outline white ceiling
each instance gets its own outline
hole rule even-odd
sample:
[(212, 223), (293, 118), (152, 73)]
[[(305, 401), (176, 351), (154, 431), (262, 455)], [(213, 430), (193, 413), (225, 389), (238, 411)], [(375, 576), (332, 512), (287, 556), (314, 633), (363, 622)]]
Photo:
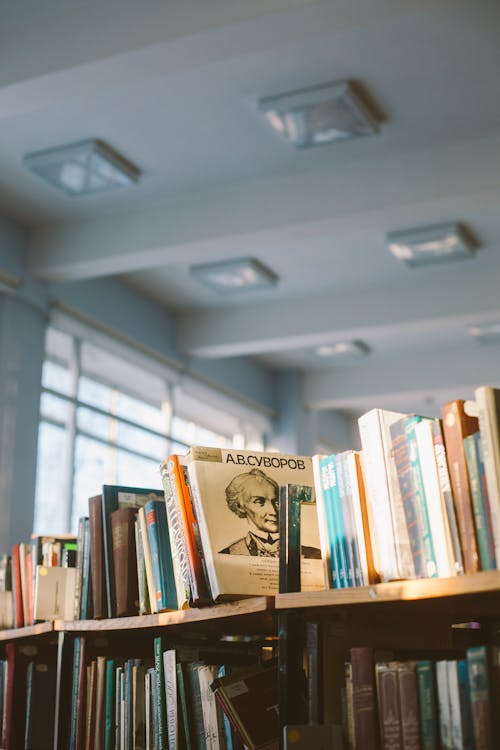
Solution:
[[(251, 356), (274, 368), (297, 367), (306, 371), (304, 394), (311, 407), (359, 412), (375, 405), (433, 413), (446, 398), (471, 396), (476, 384), (500, 384), (500, 346), (479, 346), (464, 335), (468, 323), (500, 319), (500, 163), (499, 4), (493, 0), (337, 0), (328, 3), (311, 0), (185, 0), (174, 8), (159, 0), (140, 3), (130, 0), (0, 0), (0, 210), (31, 226), (31, 266), (44, 280), (66, 281), (116, 275), (178, 313), (180, 348), (194, 357)], [(345, 77), (361, 81), (376, 99), (383, 122), (380, 135), (298, 153), (271, 132), (256, 111), (258, 97)], [(77, 200), (62, 196), (22, 168), (24, 153), (91, 137), (106, 140), (145, 170), (139, 186)], [(473, 259), (433, 268), (408, 270), (389, 255), (384, 241), (387, 230), (456, 219), (469, 225), (481, 246)], [(246, 255), (256, 256), (281, 277), (277, 289), (223, 298), (200, 286), (189, 274), (190, 264)], [(360, 337), (372, 348), (369, 357), (345, 363), (315, 357), (314, 346)]]

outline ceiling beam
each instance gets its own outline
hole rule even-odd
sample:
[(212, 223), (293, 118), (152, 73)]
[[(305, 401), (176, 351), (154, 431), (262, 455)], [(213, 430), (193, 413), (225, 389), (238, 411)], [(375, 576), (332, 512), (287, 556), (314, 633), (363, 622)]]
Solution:
[(290, 245), (319, 237), (333, 238), (362, 230), (376, 231), (383, 238), (386, 230), (411, 223), (419, 213), (425, 223), (468, 216), (473, 195), (481, 199), (483, 205), (498, 205), (500, 192), (500, 139), (492, 137), (401, 154), (396, 152), (337, 165), (335, 169), (323, 168), (307, 173), (237, 183), (170, 197), (161, 203), (123, 214), (97, 219), (42, 226), (33, 230), (30, 242), (30, 267), (34, 274), (48, 281), (70, 281), (164, 267), (172, 263), (184, 264), (254, 254), (259, 247), (277, 247), (286, 252)]

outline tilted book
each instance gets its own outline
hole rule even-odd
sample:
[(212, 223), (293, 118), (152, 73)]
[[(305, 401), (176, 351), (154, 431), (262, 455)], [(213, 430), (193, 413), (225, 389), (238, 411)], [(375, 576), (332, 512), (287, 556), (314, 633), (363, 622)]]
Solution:
[[(253, 595), (275, 595), (278, 591), (279, 561), (279, 530), (278, 525), (279, 485), (288, 484), (313, 487), (312, 458), (273, 453), (193, 447), (186, 456), (188, 477), (201, 539), (208, 578), (213, 598)], [(323, 589), (324, 585), (316, 507), (315, 502), (302, 504), (301, 525), (301, 590)]]

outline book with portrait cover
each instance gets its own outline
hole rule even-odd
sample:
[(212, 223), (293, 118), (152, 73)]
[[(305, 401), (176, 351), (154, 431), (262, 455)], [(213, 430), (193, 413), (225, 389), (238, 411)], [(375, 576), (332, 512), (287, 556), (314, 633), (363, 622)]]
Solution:
[[(276, 453), (200, 447), (192, 447), (186, 457), (187, 474), (200, 535), (207, 574), (213, 599), (217, 599), (251, 595), (275, 595), (278, 591), (279, 567), (279, 487), (286, 484), (313, 486), (312, 461), (310, 457), (288, 455)], [(313, 494), (310, 502), (303, 503), (301, 515), (301, 590), (324, 589), (324, 584), (316, 506)]]

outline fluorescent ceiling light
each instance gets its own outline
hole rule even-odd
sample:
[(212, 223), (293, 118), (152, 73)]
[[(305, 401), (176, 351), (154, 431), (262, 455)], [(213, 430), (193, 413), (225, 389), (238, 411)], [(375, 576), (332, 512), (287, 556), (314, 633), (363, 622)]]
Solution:
[(234, 293), (264, 288), (268, 288), (276, 285), (279, 277), (271, 270), (254, 258), (242, 258), (192, 266), (190, 269), (191, 273), (206, 285), (220, 293)]
[(375, 116), (370, 112), (360, 96), (354, 84), (348, 80), (311, 87), (263, 98), (259, 102), (259, 108), (275, 131), (299, 149), (311, 147), (373, 134), (378, 131), (378, 124)]
[(495, 322), (490, 322), (482, 324), (470, 325), (467, 329), (467, 333), (477, 341), (481, 343), (491, 343), (500, 342), (500, 321)]
[(469, 234), (461, 224), (455, 223), (445, 223), (443, 224), (421, 227), (388, 233), (387, 238), (389, 249), (395, 257), (406, 262), (409, 266), (419, 266), (472, 256), (475, 249), (474, 244)]
[(47, 182), (70, 196), (80, 196), (129, 185), (138, 181), (141, 173), (137, 167), (100, 140), (88, 140), (43, 151), (34, 152), (26, 155), (23, 160), (25, 165)]
[(365, 342), (358, 340), (341, 342), (334, 344), (327, 344), (319, 346), (315, 349), (316, 355), (320, 357), (350, 358), (354, 357), (354, 358), (366, 356), (371, 350)]

